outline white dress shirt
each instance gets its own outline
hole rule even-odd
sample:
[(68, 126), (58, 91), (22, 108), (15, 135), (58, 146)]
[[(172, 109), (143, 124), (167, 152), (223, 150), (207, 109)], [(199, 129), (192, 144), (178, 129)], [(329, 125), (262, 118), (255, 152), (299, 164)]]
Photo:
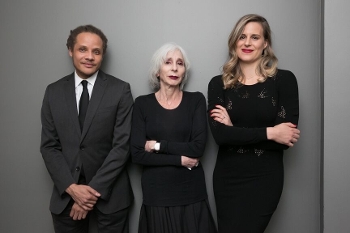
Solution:
[(83, 92), (83, 87), (81, 83), (84, 80), (86, 80), (88, 83), (87, 87), (89, 94), (89, 98), (91, 99), (93, 89), (98, 73), (98, 71), (91, 76), (89, 78), (85, 79), (80, 78), (75, 71), (74, 77), (75, 79), (75, 88), (76, 100), (78, 115), (79, 113), (79, 104), (82, 92)]

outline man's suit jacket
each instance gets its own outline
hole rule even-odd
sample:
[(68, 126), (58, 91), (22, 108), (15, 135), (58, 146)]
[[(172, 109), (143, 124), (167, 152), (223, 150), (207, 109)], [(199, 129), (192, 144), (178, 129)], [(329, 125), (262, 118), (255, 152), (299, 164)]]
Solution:
[(129, 141), (133, 100), (129, 84), (119, 79), (104, 73), (100, 70), (96, 79), (87, 112), (82, 133), (79, 125), (78, 114), (76, 102), (74, 73), (67, 76), (48, 86), (45, 93), (41, 113), (42, 127), (41, 152), (47, 168), (54, 183), (53, 191), (50, 204), (50, 211), (55, 214), (61, 213), (65, 208), (70, 200), (70, 196), (64, 191), (72, 184), (78, 182), (82, 164), (86, 179), (86, 183), (101, 194), (96, 206), (100, 211), (106, 214), (113, 213), (129, 206), (133, 199), (133, 195), (126, 167), (129, 156)]

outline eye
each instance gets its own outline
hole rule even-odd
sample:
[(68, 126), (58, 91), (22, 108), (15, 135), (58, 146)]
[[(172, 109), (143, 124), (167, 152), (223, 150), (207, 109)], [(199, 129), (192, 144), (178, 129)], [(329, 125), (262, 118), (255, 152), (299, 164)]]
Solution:
[(239, 38), (239, 40), (245, 39), (247, 37), (245, 35), (241, 35)]
[(86, 48), (84, 47), (82, 47), (80, 48), (79, 49), (80, 52), (85, 52), (86, 50)]
[(258, 36), (253, 36), (251, 37), (255, 40), (259, 40), (261, 38)]
[(94, 53), (96, 55), (100, 55), (101, 53), (101, 51), (99, 50), (95, 50)]
[(178, 61), (177, 64), (181, 66), (185, 65), (184, 64), (182, 61)]
[(169, 61), (165, 61), (165, 64), (171, 64), (171, 62)]

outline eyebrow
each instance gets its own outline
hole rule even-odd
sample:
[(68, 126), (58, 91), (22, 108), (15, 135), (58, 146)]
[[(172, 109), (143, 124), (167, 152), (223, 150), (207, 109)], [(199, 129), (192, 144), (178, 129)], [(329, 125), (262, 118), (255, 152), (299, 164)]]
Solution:
[[(177, 59), (174, 60), (176, 61), (182, 61), (185, 59), (181, 58), (177, 58)], [(164, 61), (173, 60), (173, 58), (169, 57), (171, 58), (165, 58)]]
[[(257, 34), (251, 34), (251, 36), (261, 36), (263, 35)], [(244, 33), (240, 34), (243, 35), (247, 36), (248, 35)]]

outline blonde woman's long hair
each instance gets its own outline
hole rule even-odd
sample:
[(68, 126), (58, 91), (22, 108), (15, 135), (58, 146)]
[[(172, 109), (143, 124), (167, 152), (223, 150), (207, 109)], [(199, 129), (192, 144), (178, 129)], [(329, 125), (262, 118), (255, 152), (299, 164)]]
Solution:
[(259, 79), (258, 82), (263, 82), (269, 77), (273, 77), (277, 72), (277, 66), (278, 60), (273, 51), (272, 47), (271, 32), (270, 27), (266, 19), (260, 15), (254, 14), (248, 14), (239, 19), (229, 36), (228, 44), (229, 50), (229, 60), (224, 64), (223, 69), (223, 73), (222, 78), (224, 85), (224, 89), (235, 88), (238, 84), (239, 78), (244, 78), (244, 75), (240, 67), (239, 63), (239, 59), (236, 52), (236, 45), (238, 40), (243, 32), (246, 25), (251, 22), (255, 22), (260, 23), (263, 29), (263, 34), (264, 38), (267, 43), (266, 47), (263, 51), (262, 57), (256, 71), (257, 74), (262, 76), (263, 78)]

